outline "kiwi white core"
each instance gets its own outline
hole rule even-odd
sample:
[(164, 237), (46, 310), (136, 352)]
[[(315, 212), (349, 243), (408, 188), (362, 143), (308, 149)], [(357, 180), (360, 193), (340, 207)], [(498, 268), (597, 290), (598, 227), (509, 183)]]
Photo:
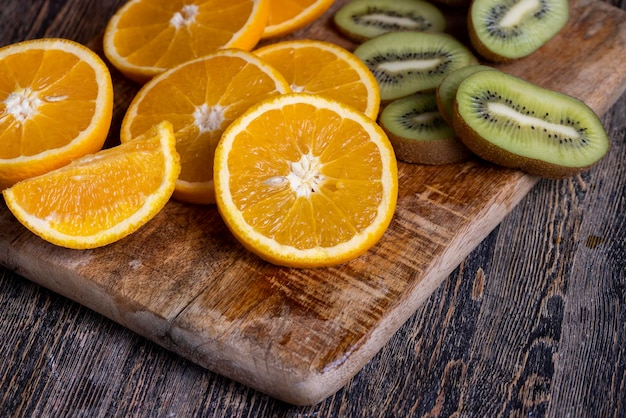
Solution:
[(398, 73), (406, 71), (415, 70), (424, 70), (432, 68), (434, 69), (444, 61), (439, 58), (432, 58), (434, 59), (416, 60), (396, 61), (392, 61), (384, 62), (378, 65), (378, 69), (386, 71), (392, 73)]
[(400, 16), (391, 16), (384, 14), (370, 14), (362, 17), (361, 21), (366, 25), (371, 24), (383, 24), (396, 26), (405, 29), (415, 29), (420, 27), (416, 21), (412, 19)]
[(490, 114), (504, 117), (517, 122), (521, 125), (527, 126), (536, 129), (542, 129), (546, 131), (554, 132), (566, 137), (575, 138), (580, 138), (578, 131), (572, 127), (549, 122), (536, 117), (526, 115), (519, 112), (502, 103), (493, 103), (491, 102), (486, 105)]
[(507, 28), (511, 28), (523, 22), (525, 18), (528, 14), (532, 13), (541, 8), (541, 4), (539, 0), (522, 0), (514, 5), (509, 11), (505, 14), (500, 22), (500, 26)]
[(440, 113), (438, 112), (427, 112), (419, 114), (412, 118), (416, 123), (422, 123), (426, 124), (433, 121), (434, 120), (438, 117), (440, 117)]

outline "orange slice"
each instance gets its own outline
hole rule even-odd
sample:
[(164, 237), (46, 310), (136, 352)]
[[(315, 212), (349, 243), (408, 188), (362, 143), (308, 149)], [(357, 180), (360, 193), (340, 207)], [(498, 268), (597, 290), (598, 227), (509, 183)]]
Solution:
[(328, 42), (313, 40), (294, 40), (275, 43), (259, 48), (253, 52), (272, 65), (282, 73), (290, 84), (292, 91), (319, 94), (348, 104), (363, 112), (374, 120), (377, 116), (380, 104), (380, 94), (378, 84), (373, 74), (363, 62), (346, 49)]
[(175, 149), (175, 141), (171, 125), (165, 121), (135, 140), (76, 160), (68, 165), (40, 176), (22, 181), (2, 192), (9, 208), (20, 222), (37, 235), (54, 244), (68, 248), (81, 249), (100, 247), (118, 240), (132, 233), (151, 219), (163, 208), (172, 193), (180, 165)]
[(161, 120), (168, 120), (173, 124), (177, 141), (177, 149), (181, 157), (182, 170), (176, 185), (174, 198), (181, 201), (200, 204), (215, 203), (213, 184), (213, 158), (215, 148), (225, 128), (248, 108), (259, 101), (273, 95), (289, 92), (289, 85), (277, 70), (249, 52), (232, 49), (226, 49), (180, 65), (156, 77), (143, 86), (131, 103), (122, 122), (121, 141), (127, 142)]
[(333, 4), (333, 0), (270, 0), (269, 17), (268, 21), (263, 33), (262, 37), (263, 39), (279, 37), (288, 34), (309, 24), (324, 14), (329, 7)]
[(293, 267), (317, 267), (334, 265), (353, 259), (371, 248), (382, 236), (390, 223), (396, 206), (398, 183), (396, 159), (391, 144), (382, 129), (371, 119), (356, 110), (337, 101), (305, 93), (292, 93), (264, 100), (246, 112), (228, 127), (216, 150), (214, 171), (217, 207), (226, 224), (242, 245), (271, 263)]
[(21, 180), (38, 175), (67, 164), (72, 160), (86, 154), (96, 152), (102, 148), (110, 127), (113, 107), (113, 88), (110, 74), (104, 62), (93, 52), (83, 45), (64, 39), (48, 38), (21, 42), (0, 48), (0, 190), (9, 187)]
[(260, 39), (267, 22), (269, 11), (269, 0), (174, 0), (130, 0), (115, 13), (106, 27), (103, 42), (104, 52), (113, 65), (128, 77), (142, 83), (155, 75), (184, 62), (203, 56), (223, 48), (238, 48), (250, 51)]

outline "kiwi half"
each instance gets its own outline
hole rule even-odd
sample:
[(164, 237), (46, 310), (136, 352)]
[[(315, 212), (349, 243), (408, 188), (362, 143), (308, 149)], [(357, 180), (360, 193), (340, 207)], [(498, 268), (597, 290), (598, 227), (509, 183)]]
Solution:
[(426, 31), (443, 32), (447, 23), (442, 12), (435, 6), (428, 2), (420, 0), (353, 0), (339, 9), (334, 16), (334, 23), (338, 30), (347, 38), (359, 43), (384, 33), (399, 31)]
[(437, 88), (436, 91), (437, 104), (443, 118), (450, 124), (452, 124), (452, 117), (454, 101), (458, 86), (466, 77), (479, 71), (492, 70), (493, 67), (482, 65), (472, 65), (460, 68), (452, 72), (447, 76), (443, 80)]
[(599, 118), (585, 103), (568, 95), (545, 89), (506, 73), (494, 70), (478, 72), (465, 78), (458, 87), (454, 105), (453, 126), (457, 134), (470, 150), (484, 159), (503, 166), (520, 169), (535, 175), (552, 178), (563, 178), (579, 173), (599, 161), (608, 151), (610, 142)]
[(383, 110), (379, 119), (379, 123), (388, 136), (398, 159), (405, 162), (434, 165), (453, 163), (463, 161), (472, 155), (465, 145), (458, 139), (453, 128), (444, 120), (437, 107), (435, 93), (420, 93), (392, 101)]
[(526, 56), (537, 50), (558, 33), (567, 23), (569, 16), (569, 0), (473, 0), (468, 13), (468, 23), (470, 42), (480, 55), (489, 60), (496, 62), (508, 62)]
[(475, 58), (468, 48), (450, 35), (440, 33), (418, 32), (391, 32), (373, 38), (365, 42), (355, 49), (354, 54), (365, 63), (375, 77), (380, 88), (380, 96), (382, 101), (388, 101), (413, 94), (421, 91), (434, 90), (440, 83), (446, 75), (459, 68), (475, 63)]

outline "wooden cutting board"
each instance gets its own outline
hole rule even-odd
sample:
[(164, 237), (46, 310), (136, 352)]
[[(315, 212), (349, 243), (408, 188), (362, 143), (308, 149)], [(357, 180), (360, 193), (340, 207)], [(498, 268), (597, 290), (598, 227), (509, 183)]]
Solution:
[[(134, 235), (101, 249), (79, 251), (58, 248), (41, 240), (19, 225), (4, 204), (0, 204), (0, 263), (39, 284), (79, 302), (159, 344), (203, 366), (280, 399), (295, 404), (315, 404), (336, 391), (364, 366), (473, 248), (485, 238), (537, 182), (537, 178), (474, 160), (465, 163), (438, 167), (399, 164), (399, 200), (394, 220), (379, 244), (360, 258), (338, 267), (312, 270), (297, 270), (270, 266), (242, 248), (232, 237), (213, 206), (196, 206), (171, 201), (160, 214)], [(609, 5), (588, 0), (573, 1), (570, 23), (556, 38), (532, 56), (499, 68), (538, 84), (573, 95), (586, 102), (601, 115), (626, 91), (626, 13)], [(351, 49), (355, 46), (337, 35), (331, 24), (332, 14), (346, 1), (337, 1), (322, 19), (291, 37), (325, 39)], [(114, 142), (122, 115), (138, 87), (114, 72), (116, 87), (116, 109), (110, 142)], [(466, 40), (464, 14), (457, 11), (449, 13), (450, 32)], [(99, 48), (99, 39), (92, 46)]]

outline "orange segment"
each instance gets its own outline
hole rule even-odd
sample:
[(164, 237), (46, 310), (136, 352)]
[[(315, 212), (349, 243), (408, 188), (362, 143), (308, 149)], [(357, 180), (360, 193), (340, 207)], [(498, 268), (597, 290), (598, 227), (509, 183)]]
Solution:
[(254, 106), (229, 126), (216, 149), (214, 172), (217, 206), (225, 222), (237, 239), (247, 248), (269, 262), (290, 267), (318, 267), (338, 264), (354, 258), (366, 251), (380, 239), (391, 221), (396, 205), (398, 185), (396, 160), (390, 143), (382, 130), (372, 119), (337, 101), (305, 93), (293, 93), (268, 99)]
[(380, 94), (378, 84), (374, 76), (365, 64), (348, 50), (328, 42), (313, 40), (294, 40), (275, 43), (256, 49), (254, 53), (269, 63), (281, 72), (290, 84), (292, 91), (319, 94), (348, 104), (363, 112), (372, 119), (376, 119), (380, 104)]
[(37, 177), (23, 181), (3, 191), (6, 204), (19, 221), (34, 233), (54, 244), (65, 247), (79, 249), (100, 247), (118, 240), (132, 233), (151, 219), (162, 209), (171, 195), (180, 167), (171, 124), (164, 122), (133, 141), (79, 159), (66, 166)]
[(62, 166), (81, 156), (101, 149), (108, 133), (112, 117), (113, 99), (113, 88), (110, 74), (104, 62), (87, 47), (69, 40), (48, 38), (22, 42), (0, 48), (0, 190), (9, 187), (21, 180), (32, 177)]
[(274, 38), (288, 34), (309, 24), (324, 14), (329, 7), (333, 4), (333, 0), (270, 0), (269, 17), (267, 24), (263, 33), (262, 38)]
[(235, 119), (251, 106), (264, 98), (290, 91), (288, 84), (279, 72), (250, 52), (232, 49), (226, 49), (180, 65), (154, 78), (141, 89), (130, 105), (123, 120), (121, 130), (121, 142), (127, 142), (161, 120), (168, 120), (173, 124), (177, 141), (177, 149), (181, 157), (182, 170), (176, 185), (174, 196), (177, 200), (194, 203), (209, 204), (215, 201), (213, 186), (213, 166), (214, 150), (224, 130)]
[(197, 58), (224, 48), (236, 48), (250, 50), (257, 44), (266, 26), (269, 10), (269, 0), (193, 0), (130, 0), (115, 13), (106, 28), (103, 42), (105, 54), (112, 64), (128, 77), (143, 83), (155, 75), (184, 62)]

